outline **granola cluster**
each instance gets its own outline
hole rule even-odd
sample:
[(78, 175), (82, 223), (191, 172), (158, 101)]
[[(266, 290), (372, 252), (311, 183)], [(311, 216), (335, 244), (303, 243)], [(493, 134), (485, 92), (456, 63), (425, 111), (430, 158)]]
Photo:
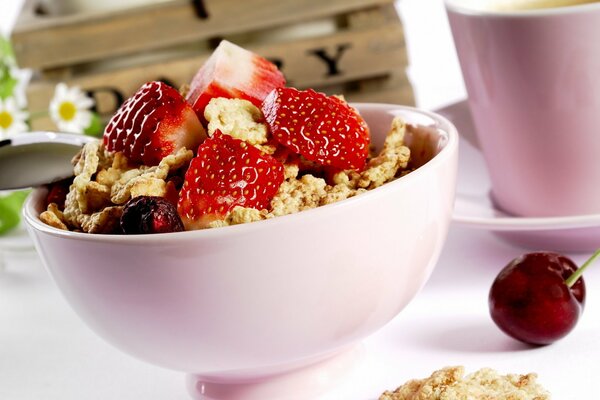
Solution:
[(132, 165), (122, 153), (109, 154), (100, 142), (89, 142), (73, 160), (75, 177), (70, 187), (62, 211), (57, 203), (49, 203), (46, 211), (41, 213), (40, 219), (47, 224), (63, 230), (81, 231), (89, 233), (114, 233), (118, 231), (119, 222), (124, 204), (132, 198), (139, 196), (156, 196), (177, 199), (176, 179), (170, 179), (181, 175), (193, 157), (192, 150), (181, 149), (175, 154), (165, 157), (158, 166)]
[(502, 375), (491, 369), (485, 368), (465, 376), (464, 366), (448, 367), (434, 372), (429, 378), (413, 380), (407, 382), (392, 392), (386, 391), (380, 396), (378, 400), (550, 400), (550, 394), (536, 382), (537, 376), (532, 373), (521, 375), (514, 374)]
[[(164, 158), (158, 166), (135, 165), (120, 152), (108, 153), (100, 141), (87, 144), (74, 160), (74, 177), (63, 207), (51, 202), (40, 216), (41, 221), (57, 228), (92, 233), (113, 233), (118, 231), (119, 220), (124, 204), (132, 198), (139, 196), (153, 196), (166, 197), (176, 203), (180, 182), (194, 154), (191, 150), (183, 149)], [(405, 131), (410, 128), (399, 118), (395, 118), (380, 153), (369, 157), (366, 168), (360, 172), (351, 170), (338, 172), (330, 176), (319, 166), (301, 157), (290, 157), (284, 164), (285, 179), (267, 209), (260, 210), (237, 206), (223, 219), (210, 222), (209, 228), (252, 222), (294, 213), (332, 203), (358, 195), (393, 180), (409, 171), (410, 151), (404, 144)], [(208, 135), (212, 136), (218, 131), (244, 141), (271, 155), (276, 154), (277, 148), (272, 141), (261, 110), (246, 100), (216, 98), (211, 100), (205, 110)]]

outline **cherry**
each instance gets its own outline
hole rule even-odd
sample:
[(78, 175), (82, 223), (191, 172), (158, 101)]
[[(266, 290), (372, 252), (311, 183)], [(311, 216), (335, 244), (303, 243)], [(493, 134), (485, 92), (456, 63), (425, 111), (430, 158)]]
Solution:
[(138, 196), (128, 201), (124, 207), (120, 222), (121, 230), (126, 234), (143, 234), (162, 233), (183, 231), (184, 227), (175, 205), (164, 198), (152, 196)]
[(600, 254), (599, 250), (578, 269), (576, 264), (569, 258), (554, 252), (538, 252), (526, 254), (512, 260), (498, 275), (492, 285), (489, 295), (489, 308), (492, 319), (501, 330), (516, 339), (530, 344), (541, 345), (550, 344), (568, 334), (576, 325), (585, 305), (585, 284), (581, 274)]

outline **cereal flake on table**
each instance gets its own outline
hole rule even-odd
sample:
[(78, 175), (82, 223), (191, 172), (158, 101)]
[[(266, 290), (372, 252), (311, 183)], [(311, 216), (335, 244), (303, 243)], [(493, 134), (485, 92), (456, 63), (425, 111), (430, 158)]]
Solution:
[(393, 391), (385, 391), (378, 400), (550, 400), (550, 394), (540, 385), (536, 382), (537, 376), (534, 372), (525, 375), (513, 374), (502, 375), (490, 368), (484, 368), (465, 376), (464, 367), (460, 366), (446, 368), (433, 372), (429, 378), (411, 380)]

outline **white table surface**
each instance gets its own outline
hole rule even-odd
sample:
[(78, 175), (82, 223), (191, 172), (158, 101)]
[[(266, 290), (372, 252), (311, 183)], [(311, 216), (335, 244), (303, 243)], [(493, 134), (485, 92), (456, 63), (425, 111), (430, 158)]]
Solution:
[[(492, 281), (501, 267), (525, 250), (504, 243), (490, 233), (452, 225), (443, 253), (433, 275), (423, 290), (409, 306), (389, 324), (363, 342), (356, 367), (320, 400), (374, 400), (384, 389), (392, 389), (411, 378), (428, 376), (431, 371), (449, 365), (465, 365), (470, 372), (483, 367), (492, 367), (503, 373), (537, 372), (541, 383), (551, 391), (555, 400), (594, 399), (600, 352), (600, 283), (600, 266), (592, 267), (586, 275), (588, 290), (586, 310), (577, 328), (565, 339), (547, 347), (530, 348), (507, 337), (498, 330), (488, 316), (487, 294)], [(5, 270), (0, 272), (0, 400), (188, 400), (182, 374), (152, 366), (127, 356), (102, 341), (77, 318), (56, 290), (34, 252), (4, 253)], [(420, 107), (434, 108), (463, 97), (464, 91), (443, 11), (441, 0), (403, 0), (399, 7), (403, 13), (411, 61), (410, 73)], [(0, 27), (4, 31), (8, 30), (18, 1), (1, 0), (0, 5)], [(575, 262), (582, 263), (585, 255), (572, 255)]]

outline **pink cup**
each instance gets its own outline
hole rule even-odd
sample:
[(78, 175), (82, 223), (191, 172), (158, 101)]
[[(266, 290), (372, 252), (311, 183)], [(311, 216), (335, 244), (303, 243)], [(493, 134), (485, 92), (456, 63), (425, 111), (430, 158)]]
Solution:
[(477, 132), (478, 140), (490, 173), (493, 199), (497, 206), (508, 213), (520, 216), (564, 216), (600, 213), (600, 45), (600, 3), (527, 11), (504, 12), (482, 11), (461, 7), (455, 2), (446, 0), (446, 7), (469, 98), (469, 103)]

